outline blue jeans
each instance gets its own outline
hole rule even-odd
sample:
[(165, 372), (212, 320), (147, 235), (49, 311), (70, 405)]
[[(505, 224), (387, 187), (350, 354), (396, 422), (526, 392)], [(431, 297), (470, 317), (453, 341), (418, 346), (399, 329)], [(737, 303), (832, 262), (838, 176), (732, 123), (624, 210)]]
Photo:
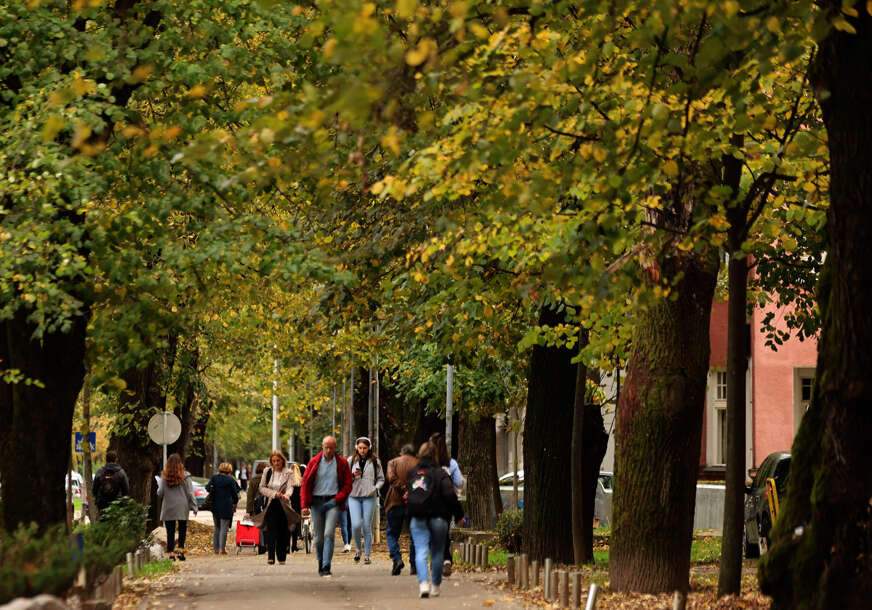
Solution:
[(221, 551), (225, 550), (227, 535), (231, 523), (231, 519), (226, 519), (218, 517), (213, 514), (214, 533), (213, 534), (213, 550), (217, 551), (221, 550)]
[(365, 556), (369, 556), (371, 552), (373, 514), (377, 498), (373, 496), (371, 497), (353, 497), (349, 498), (348, 509), (350, 512), (353, 534), (358, 554), (361, 549), (361, 530), (362, 530), (364, 546), (363, 551)]
[[(406, 510), (405, 506), (395, 506), (386, 513), (386, 535), (389, 552), (391, 559), (402, 559), (402, 554), (399, 545), (399, 537), (402, 531), (403, 524), (406, 518)], [(412, 564), (415, 560), (415, 549), (414, 540), (410, 538), (409, 559)]]
[(350, 517), (347, 507), (346, 510), (341, 512), (339, 516), (339, 522), (343, 544), (350, 544), (351, 540), (350, 529), (351, 531), (350, 521)]
[[(433, 585), (440, 586), (442, 579), (445, 542), (450, 523), (441, 517), (432, 517), (428, 519), (413, 517), (410, 524), (410, 530), (415, 548), (415, 563), (419, 582), (428, 582), (428, 574)], [(428, 570), (427, 560), (428, 550), (430, 557), (430, 570)]]
[(334, 535), (338, 517), (340, 513), (338, 503), (333, 499), (319, 498), (315, 497), (310, 508), (313, 528), (316, 553), (320, 570), (330, 570), (334, 548)]

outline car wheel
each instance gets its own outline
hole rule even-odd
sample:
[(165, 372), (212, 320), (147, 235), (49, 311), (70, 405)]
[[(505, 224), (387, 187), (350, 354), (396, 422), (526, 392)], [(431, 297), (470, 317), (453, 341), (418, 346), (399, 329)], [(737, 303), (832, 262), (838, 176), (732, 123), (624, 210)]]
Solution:
[(747, 527), (743, 525), (743, 539), (744, 553), (746, 558), (756, 558), (760, 556), (760, 552), (759, 545), (755, 545), (751, 544), (748, 538)]

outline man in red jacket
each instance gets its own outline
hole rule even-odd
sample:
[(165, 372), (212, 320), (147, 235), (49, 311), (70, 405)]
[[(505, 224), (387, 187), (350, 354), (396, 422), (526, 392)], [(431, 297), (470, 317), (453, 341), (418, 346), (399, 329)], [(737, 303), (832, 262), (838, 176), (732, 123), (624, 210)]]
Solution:
[(302, 514), (304, 518), (311, 514), (314, 530), (314, 539), (320, 576), (331, 576), (331, 564), (334, 547), (334, 535), (338, 517), (351, 491), (352, 485), (352, 474), (347, 461), (336, 454), (337, 442), (333, 436), (325, 436), (322, 442), (322, 450), (309, 461), (304, 475), (300, 492)]

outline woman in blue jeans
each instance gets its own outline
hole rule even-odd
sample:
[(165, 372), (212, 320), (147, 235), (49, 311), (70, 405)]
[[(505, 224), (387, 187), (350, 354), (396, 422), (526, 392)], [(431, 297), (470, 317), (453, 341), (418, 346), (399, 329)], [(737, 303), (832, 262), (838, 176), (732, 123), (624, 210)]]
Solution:
[[(377, 506), (378, 493), (384, 483), (384, 474), (379, 460), (371, 451), (371, 440), (366, 437), (359, 437), (356, 442), (356, 451), (348, 460), (352, 475), (352, 490), (349, 498), (348, 509), (350, 513), (352, 534), (356, 545), (355, 562), (360, 562), (362, 549), (365, 564), (370, 564), (373, 514)], [(363, 545), (361, 545), (361, 532), (363, 536)]]
[[(433, 443), (427, 442), (420, 446), (417, 465), (410, 469), (407, 476), (408, 501), (407, 512), (411, 516), (410, 531), (415, 546), (415, 562), (419, 584), (419, 596), (423, 598), (438, 596), (443, 574), (443, 562), (450, 519), (452, 515), (457, 523), (461, 523), (465, 520), (462, 507), (457, 497), (454, 486), (449, 475), (437, 462), (437, 449)], [(430, 561), (429, 570), (427, 565), (428, 552)]]
[(225, 549), (227, 534), (230, 527), (238, 499), (240, 488), (236, 481), (232, 476), (233, 469), (231, 464), (225, 462), (219, 465), (218, 474), (212, 476), (206, 487), (206, 491), (212, 493), (213, 505), (212, 511), (214, 524), (213, 549), (215, 554), (227, 554)]

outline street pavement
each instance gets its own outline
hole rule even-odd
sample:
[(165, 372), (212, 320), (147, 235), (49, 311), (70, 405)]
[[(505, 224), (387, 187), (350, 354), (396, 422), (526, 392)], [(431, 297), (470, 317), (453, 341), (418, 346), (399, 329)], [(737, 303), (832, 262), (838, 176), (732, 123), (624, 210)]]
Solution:
[(349, 608), (376, 608), (389, 610), (412, 608), (438, 608), (443, 609), (487, 607), (505, 608), (511, 610), (525, 608), (521, 602), (505, 596), (503, 592), (473, 581), (471, 577), (457, 573), (443, 580), (439, 598), (419, 599), (417, 578), (409, 575), (407, 566), (399, 577), (390, 576), (391, 563), (385, 556), (374, 556), (372, 565), (354, 564), (351, 554), (336, 554), (333, 563), (333, 576), (329, 578), (319, 577), (314, 554), (296, 553), (289, 557), (286, 565), (267, 565), (265, 555), (258, 556), (248, 549), (237, 556), (228, 541), (229, 555), (192, 557), (184, 563), (179, 563), (180, 569), (160, 580), (156, 591), (140, 602), (139, 610), (196, 608), (236, 610), (282, 608), (322, 609)]

